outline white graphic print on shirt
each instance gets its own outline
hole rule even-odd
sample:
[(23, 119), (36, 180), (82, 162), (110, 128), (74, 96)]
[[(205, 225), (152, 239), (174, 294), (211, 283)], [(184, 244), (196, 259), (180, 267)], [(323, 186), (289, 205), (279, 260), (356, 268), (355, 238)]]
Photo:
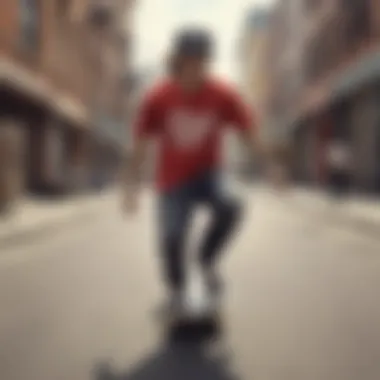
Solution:
[(209, 136), (215, 126), (216, 115), (212, 112), (202, 113), (184, 109), (177, 109), (170, 114), (168, 118), (168, 132), (173, 142), (178, 148), (188, 150), (196, 149), (204, 143)]

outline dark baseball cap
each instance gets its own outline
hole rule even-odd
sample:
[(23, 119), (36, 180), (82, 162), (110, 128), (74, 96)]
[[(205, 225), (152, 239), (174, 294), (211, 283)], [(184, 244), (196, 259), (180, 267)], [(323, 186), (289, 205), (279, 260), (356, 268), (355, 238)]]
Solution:
[(207, 30), (203, 29), (185, 29), (178, 32), (175, 38), (174, 43), (174, 47), (173, 52), (175, 56), (186, 56), (204, 58), (210, 58), (213, 54), (213, 40), (211, 34)]

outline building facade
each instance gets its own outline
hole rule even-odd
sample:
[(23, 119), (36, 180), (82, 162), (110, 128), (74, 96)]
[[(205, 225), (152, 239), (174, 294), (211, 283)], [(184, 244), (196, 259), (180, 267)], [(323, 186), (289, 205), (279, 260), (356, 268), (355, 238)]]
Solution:
[[(129, 73), (126, 61), (128, 45), (126, 38), (128, 31), (115, 43), (117, 52), (107, 54), (107, 62), (103, 61), (105, 46), (99, 43), (103, 31), (98, 2), (86, 0), (3, 0), (0, 15), (0, 143), (6, 144), (12, 134), (19, 138), (12, 138), (13, 154), (19, 161), (17, 178), (21, 178), (18, 189), (4, 192), (9, 195), (29, 191), (49, 194), (67, 192), (82, 189), (89, 185), (93, 141), (97, 131), (97, 124), (94, 119), (94, 109), (99, 109), (99, 94), (106, 87), (109, 104), (104, 107), (106, 115), (123, 115), (124, 82), (119, 80)], [(130, 12), (131, 0), (104, 3), (118, 9), (119, 15)], [(3, 189), (10, 185), (14, 171), (4, 169), (1, 173)], [(120, 127), (114, 134), (118, 134), (118, 141), (115, 135), (111, 141), (112, 149), (118, 149), (122, 131)], [(107, 23), (114, 25), (122, 21), (110, 18)], [(113, 69), (114, 75), (107, 75)]]
[(134, 4), (133, 0), (117, 0), (111, 1), (97, 0), (92, 2), (92, 20), (96, 30), (94, 42), (98, 45), (97, 58), (101, 68), (101, 75), (98, 83), (99, 87), (94, 100), (92, 114), (92, 121), (94, 125), (94, 132), (92, 142), (92, 176), (95, 183), (101, 186), (113, 180), (117, 173), (122, 159), (126, 152), (129, 118), (128, 113), (130, 96), (133, 84), (133, 74), (130, 65), (130, 57), (132, 49), (130, 24), (130, 19)]
[(267, 84), (268, 77), (265, 75), (266, 71), (265, 55), (268, 38), (269, 15), (269, 9), (254, 8), (249, 14), (245, 22), (242, 39), (241, 64), (241, 70), (242, 76), (241, 81), (243, 93), (249, 104), (254, 109), (260, 121), (263, 117), (263, 112), (265, 108), (265, 103), (268, 89)]
[(300, 98), (302, 88), (304, 81), (302, 70), (302, 62), (304, 38), (305, 20), (300, 3), (304, 0), (293, 0), (292, 2), (280, 1), (271, 11), (270, 22), (266, 47), (266, 52), (264, 52), (264, 66), (266, 71), (265, 76), (267, 79), (267, 88), (265, 104), (264, 125), (268, 138), (275, 142), (284, 143), (288, 142), (289, 136), (288, 132), (284, 126), (296, 111), (295, 108)]
[[(380, 3), (375, 0), (357, 0), (348, 2), (337, 0), (298, 0), (294, 2), (280, 1), (275, 8), (279, 23), (272, 28), (271, 61), (280, 62), (283, 55), (295, 58), (285, 60), (295, 75), (289, 75), (289, 85), (281, 86), (286, 77), (277, 65), (271, 67), (267, 74), (275, 81), (271, 84), (272, 95), (269, 99), (271, 114), (275, 121), (275, 128), (292, 140), (294, 149), (293, 171), (295, 178), (311, 184), (325, 184), (328, 180), (327, 147), (332, 138), (340, 138), (348, 143), (352, 151), (352, 184), (355, 189), (366, 191), (378, 191), (380, 187), (380, 112), (376, 105), (379, 99), (380, 51)], [(277, 26), (282, 24), (289, 25), (285, 32)], [(299, 33), (290, 33), (291, 26)], [(284, 36), (290, 36), (284, 45)], [(294, 93), (288, 91), (289, 87), (293, 88)]]
[[(242, 29), (238, 45), (238, 52), (240, 67), (240, 72), (239, 85), (241, 94), (257, 120), (258, 133), (265, 132), (265, 130), (261, 128), (263, 124), (267, 88), (267, 79), (265, 67), (265, 54), (268, 36), (269, 12), (267, 8), (261, 8), (255, 7), (248, 12), (243, 22)], [(233, 170), (243, 171), (243, 173), (250, 174), (251, 170), (251, 161), (244, 150), (242, 149), (241, 142), (234, 134), (229, 134), (226, 140), (227, 164)]]

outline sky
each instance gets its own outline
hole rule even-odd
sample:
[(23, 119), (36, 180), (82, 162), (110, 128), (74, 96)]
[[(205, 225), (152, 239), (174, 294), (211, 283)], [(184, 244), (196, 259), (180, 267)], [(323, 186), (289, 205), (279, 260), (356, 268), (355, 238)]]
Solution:
[(208, 27), (216, 38), (217, 46), (217, 56), (215, 64), (215, 71), (219, 74), (227, 77), (233, 80), (237, 80), (236, 53), (237, 49), (236, 45), (244, 18), (245, 12), (255, 6), (270, 5), (274, 0), (138, 0), (136, 4), (134, 27), (135, 35), (135, 65), (139, 67), (158, 67), (169, 48), (173, 34), (178, 28), (188, 25), (199, 25)]

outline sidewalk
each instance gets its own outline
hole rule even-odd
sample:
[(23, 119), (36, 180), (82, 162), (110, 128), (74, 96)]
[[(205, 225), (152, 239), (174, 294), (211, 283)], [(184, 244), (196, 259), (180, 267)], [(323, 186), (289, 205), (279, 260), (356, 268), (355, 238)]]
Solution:
[(329, 221), (343, 223), (367, 233), (380, 234), (380, 199), (355, 196), (349, 196), (344, 200), (339, 202), (333, 199), (326, 193), (322, 191), (299, 188), (294, 188), (289, 191), (287, 199), (307, 212), (310, 212), (321, 218)]
[(47, 201), (36, 199), (26, 199), (19, 205), (14, 213), (8, 216), (0, 217), (0, 249), (16, 243), (25, 242), (27, 239), (50, 233), (57, 229), (83, 218), (87, 218), (94, 214), (104, 200), (110, 197), (112, 192), (110, 190), (100, 194), (83, 195), (63, 200), (51, 200)]

